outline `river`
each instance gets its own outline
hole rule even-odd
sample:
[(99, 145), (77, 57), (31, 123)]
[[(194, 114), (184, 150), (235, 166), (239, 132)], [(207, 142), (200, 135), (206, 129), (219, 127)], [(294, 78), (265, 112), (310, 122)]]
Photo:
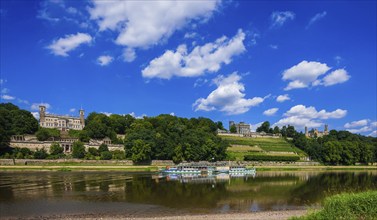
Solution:
[(164, 176), (157, 173), (96, 172), (2, 172), (0, 174), (0, 214), (2, 218), (51, 217), (83, 215), (88, 217), (113, 216), (141, 217), (192, 214), (227, 213), (239, 213), (278, 210), (294, 210), (320, 206), (320, 202), (327, 196), (343, 192), (357, 192), (372, 189), (377, 189), (377, 171), (311, 172), (259, 172), (254, 176), (231, 176), (222, 174), (215, 176)]

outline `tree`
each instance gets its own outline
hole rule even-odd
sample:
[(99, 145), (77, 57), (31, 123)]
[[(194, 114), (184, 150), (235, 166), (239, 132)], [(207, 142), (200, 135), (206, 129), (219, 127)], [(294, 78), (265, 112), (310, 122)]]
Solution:
[(93, 156), (99, 156), (98, 150), (97, 149), (93, 147), (89, 147), (88, 149), (88, 153)]
[(142, 140), (138, 139), (138, 140), (133, 141), (133, 146), (131, 150), (132, 152), (132, 156), (131, 158), (134, 163), (136, 163), (149, 162), (151, 159), (151, 149), (150, 145)]
[(216, 122), (217, 128), (221, 130), (225, 130), (225, 129), (222, 122), (221, 121), (217, 121), (219, 122)]
[(278, 126), (275, 126), (273, 130), (273, 134), (279, 134), (280, 132), (280, 130)]
[(39, 141), (45, 141), (52, 137), (53, 138), (55, 139), (60, 137), (60, 131), (56, 129), (46, 128), (41, 128), (36, 132), (36, 136)]
[(104, 152), (108, 152), (109, 150), (107, 145), (105, 144), (101, 144), (98, 149), (98, 153), (102, 154), (100, 153)]
[(280, 132), (281, 133), (283, 137), (287, 137), (287, 130), (286, 126), (283, 126)]
[(182, 162), (184, 159), (183, 150), (181, 145), (177, 145), (179, 146), (175, 147), (174, 151), (173, 162), (177, 164)]
[(295, 126), (288, 125), (288, 126), (286, 130), (286, 136), (289, 137), (293, 138), (296, 134), (297, 133), (294, 127)]
[(101, 154), (100, 159), (103, 160), (111, 160), (113, 155), (112, 154), (112, 153), (108, 151), (105, 151), (101, 152)]
[(269, 133), (270, 131), (270, 122), (268, 121), (266, 121), (262, 123), (261, 126), (256, 129), (257, 132), (262, 132)]
[(43, 148), (41, 149), (36, 149), (36, 151), (34, 153), (34, 158), (37, 159), (45, 159), (48, 155), (47, 151)]
[(62, 154), (64, 150), (63, 147), (60, 146), (59, 143), (54, 142), (54, 143), (51, 144), (50, 149), (50, 154), (53, 155), (57, 155)]
[(229, 130), (231, 134), (232, 133), (237, 133), (237, 129), (235, 125), (232, 125)]
[(85, 147), (83, 143), (79, 141), (75, 142), (74, 141), (72, 148), (72, 157), (74, 158), (78, 158), (80, 159), (85, 157)]

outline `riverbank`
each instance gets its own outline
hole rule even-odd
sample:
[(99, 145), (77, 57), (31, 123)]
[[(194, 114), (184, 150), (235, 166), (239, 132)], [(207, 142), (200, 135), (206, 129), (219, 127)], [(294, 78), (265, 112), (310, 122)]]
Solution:
[[(114, 160), (89, 160), (69, 159), (47, 160), (25, 159), (0, 159), (0, 170), (18, 170), (25, 171), (29, 170), (34, 171), (116, 171), (139, 172), (157, 172), (160, 168), (164, 168), (167, 166), (174, 166), (174, 162), (167, 160), (155, 160), (147, 165), (133, 165), (131, 160), (122, 160), (118, 161)], [(323, 171), (346, 170), (377, 170), (377, 165), (363, 165), (341, 166), (330, 166), (320, 165), (315, 162), (281, 162), (251, 163), (243, 164), (242, 161), (231, 161), (232, 164), (243, 165), (247, 167), (255, 167), (258, 172), (269, 171)]]
[[(142, 216), (138, 217), (130, 215), (124, 214), (113, 215), (109, 214), (79, 214), (67, 215), (39, 216), (43, 219), (64, 219), (68, 220), (83, 219), (87, 220), (92, 219), (100, 219), (104, 220), (109, 219), (115, 219), (138, 220), (204, 220), (202, 219), (211, 220), (235, 220), (233, 219), (242, 220), (285, 220), (294, 217), (299, 217), (304, 215), (308, 212), (305, 210), (284, 210), (280, 211), (267, 211), (244, 213), (232, 213), (212, 214), (190, 215), (173, 215), (165, 216), (161, 215), (155, 216)], [(39, 217), (31, 217), (28, 219), (34, 219)], [(27, 217), (23, 219), (27, 219)]]
[[(49, 164), (47, 165), (0, 165), (0, 170), (7, 171), (71, 171), (115, 171), (138, 172), (157, 172), (161, 168), (166, 166), (153, 166), (131, 165), (103, 165), (90, 164), (92, 165), (84, 164)], [(290, 166), (256, 166), (257, 172), (272, 171), (338, 171), (348, 171), (346, 170), (354, 171), (373, 170), (377, 170), (377, 166)]]

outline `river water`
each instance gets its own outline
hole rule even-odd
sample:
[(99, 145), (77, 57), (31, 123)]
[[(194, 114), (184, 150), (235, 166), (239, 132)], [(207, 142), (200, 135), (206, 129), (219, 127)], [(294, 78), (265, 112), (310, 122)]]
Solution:
[(377, 171), (355, 172), (351, 171), (339, 172), (259, 172), (254, 176), (231, 176), (222, 174), (217, 176), (164, 176), (157, 173), (96, 172), (2, 172), (0, 174), (0, 217), (5, 218), (48, 217), (76, 216), (81, 215), (88, 217), (111, 216), (122, 216), (133, 217), (193, 214), (249, 212), (279, 210), (302, 209), (319, 206), (324, 197), (342, 192), (356, 192), (371, 189), (377, 189)]

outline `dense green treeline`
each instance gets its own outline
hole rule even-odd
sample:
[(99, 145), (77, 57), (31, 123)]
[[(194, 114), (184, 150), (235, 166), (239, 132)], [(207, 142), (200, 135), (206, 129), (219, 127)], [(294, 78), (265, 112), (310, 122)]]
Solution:
[(29, 111), (19, 109), (18, 107), (10, 103), (0, 103), (0, 149), (8, 147), (11, 135), (34, 134), (38, 129), (38, 122)]
[(352, 165), (356, 163), (368, 163), (377, 161), (377, 138), (367, 137), (361, 135), (353, 134), (347, 131), (341, 131), (331, 130), (328, 135), (316, 138), (307, 138), (303, 133), (297, 133), (292, 141), (293, 144), (307, 153), (311, 159), (321, 162), (325, 164), (334, 165), (342, 164), (343, 165)]
[(207, 160), (208, 161), (225, 159), (228, 143), (217, 136), (216, 132), (218, 125), (211, 120), (206, 118), (193, 118), (189, 119), (168, 115), (160, 115), (156, 117), (146, 117), (143, 119), (138, 119), (132, 124), (126, 134), (125, 141), (126, 156), (136, 162), (146, 161), (152, 159), (171, 159), (176, 162), (180, 162), (184, 160), (191, 161)]

